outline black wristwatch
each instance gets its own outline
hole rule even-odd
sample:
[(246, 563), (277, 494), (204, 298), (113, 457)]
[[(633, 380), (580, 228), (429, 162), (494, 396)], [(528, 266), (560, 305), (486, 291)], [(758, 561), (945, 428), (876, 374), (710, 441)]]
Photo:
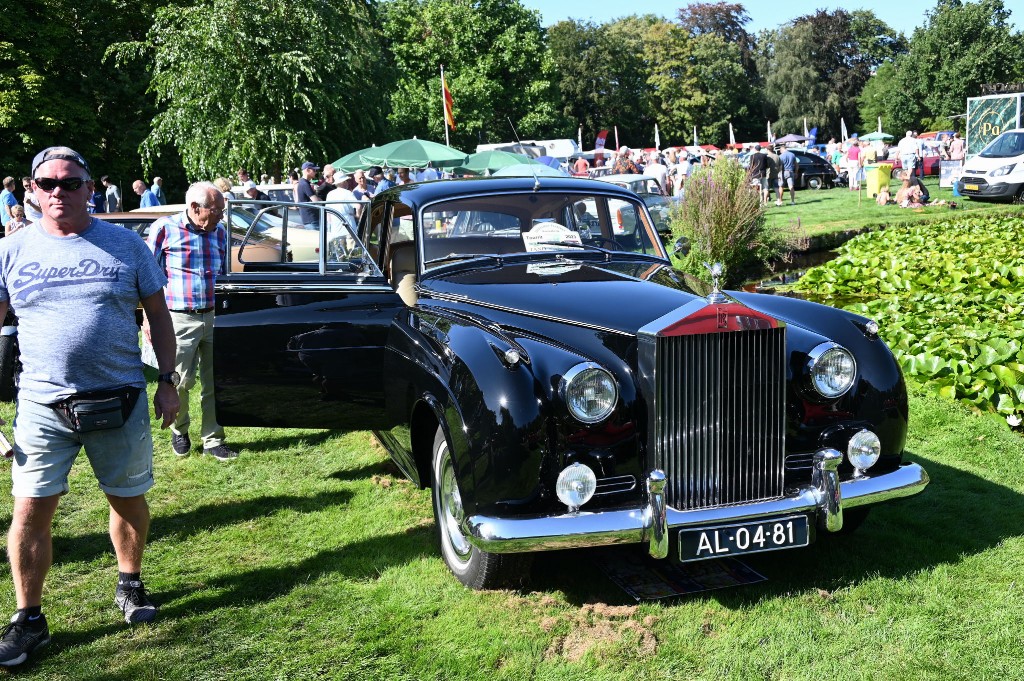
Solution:
[(172, 372), (164, 373), (158, 375), (158, 382), (162, 382), (167, 383), (176, 388), (180, 385), (180, 374), (174, 370)]

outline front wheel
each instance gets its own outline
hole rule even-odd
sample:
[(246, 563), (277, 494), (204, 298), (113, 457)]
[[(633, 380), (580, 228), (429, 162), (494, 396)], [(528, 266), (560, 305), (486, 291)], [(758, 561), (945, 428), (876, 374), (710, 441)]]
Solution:
[(807, 186), (811, 189), (820, 189), (822, 185), (822, 181), (820, 177), (811, 177), (806, 180)]
[(523, 582), (527, 575), (532, 557), (525, 554), (495, 554), (482, 551), (471, 545), (462, 530), (461, 524), (465, 516), (464, 509), (448, 443), (443, 430), (439, 427), (435, 436), (433, 447), (432, 478), (432, 501), (442, 557), (450, 570), (465, 586), (478, 590), (499, 588)]

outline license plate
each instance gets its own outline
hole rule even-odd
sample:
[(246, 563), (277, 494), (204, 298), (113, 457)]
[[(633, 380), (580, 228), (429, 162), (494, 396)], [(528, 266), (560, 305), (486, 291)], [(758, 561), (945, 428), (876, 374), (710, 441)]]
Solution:
[(753, 522), (703, 528), (683, 529), (678, 532), (680, 560), (684, 562), (701, 560), (805, 546), (809, 544), (808, 520), (806, 516), (800, 515)]
[(970, 191), (979, 191), (980, 187), (976, 184), (965, 184), (963, 189)]

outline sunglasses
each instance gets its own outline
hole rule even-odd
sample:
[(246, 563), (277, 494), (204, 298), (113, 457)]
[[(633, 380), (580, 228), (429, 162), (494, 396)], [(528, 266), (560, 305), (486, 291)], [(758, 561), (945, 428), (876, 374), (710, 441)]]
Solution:
[(78, 190), (87, 180), (80, 178), (66, 178), (58, 179), (41, 177), (33, 179), (37, 187), (47, 193), (53, 192), (58, 186), (62, 189), (69, 192)]

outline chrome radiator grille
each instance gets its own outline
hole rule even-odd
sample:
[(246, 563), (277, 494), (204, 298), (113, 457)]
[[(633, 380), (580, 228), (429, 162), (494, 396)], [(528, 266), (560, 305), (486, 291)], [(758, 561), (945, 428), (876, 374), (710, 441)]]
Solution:
[(681, 510), (707, 508), (780, 497), (783, 492), (785, 425), (785, 328), (775, 328), (657, 338), (654, 343), (654, 461), (668, 476), (667, 504)]

